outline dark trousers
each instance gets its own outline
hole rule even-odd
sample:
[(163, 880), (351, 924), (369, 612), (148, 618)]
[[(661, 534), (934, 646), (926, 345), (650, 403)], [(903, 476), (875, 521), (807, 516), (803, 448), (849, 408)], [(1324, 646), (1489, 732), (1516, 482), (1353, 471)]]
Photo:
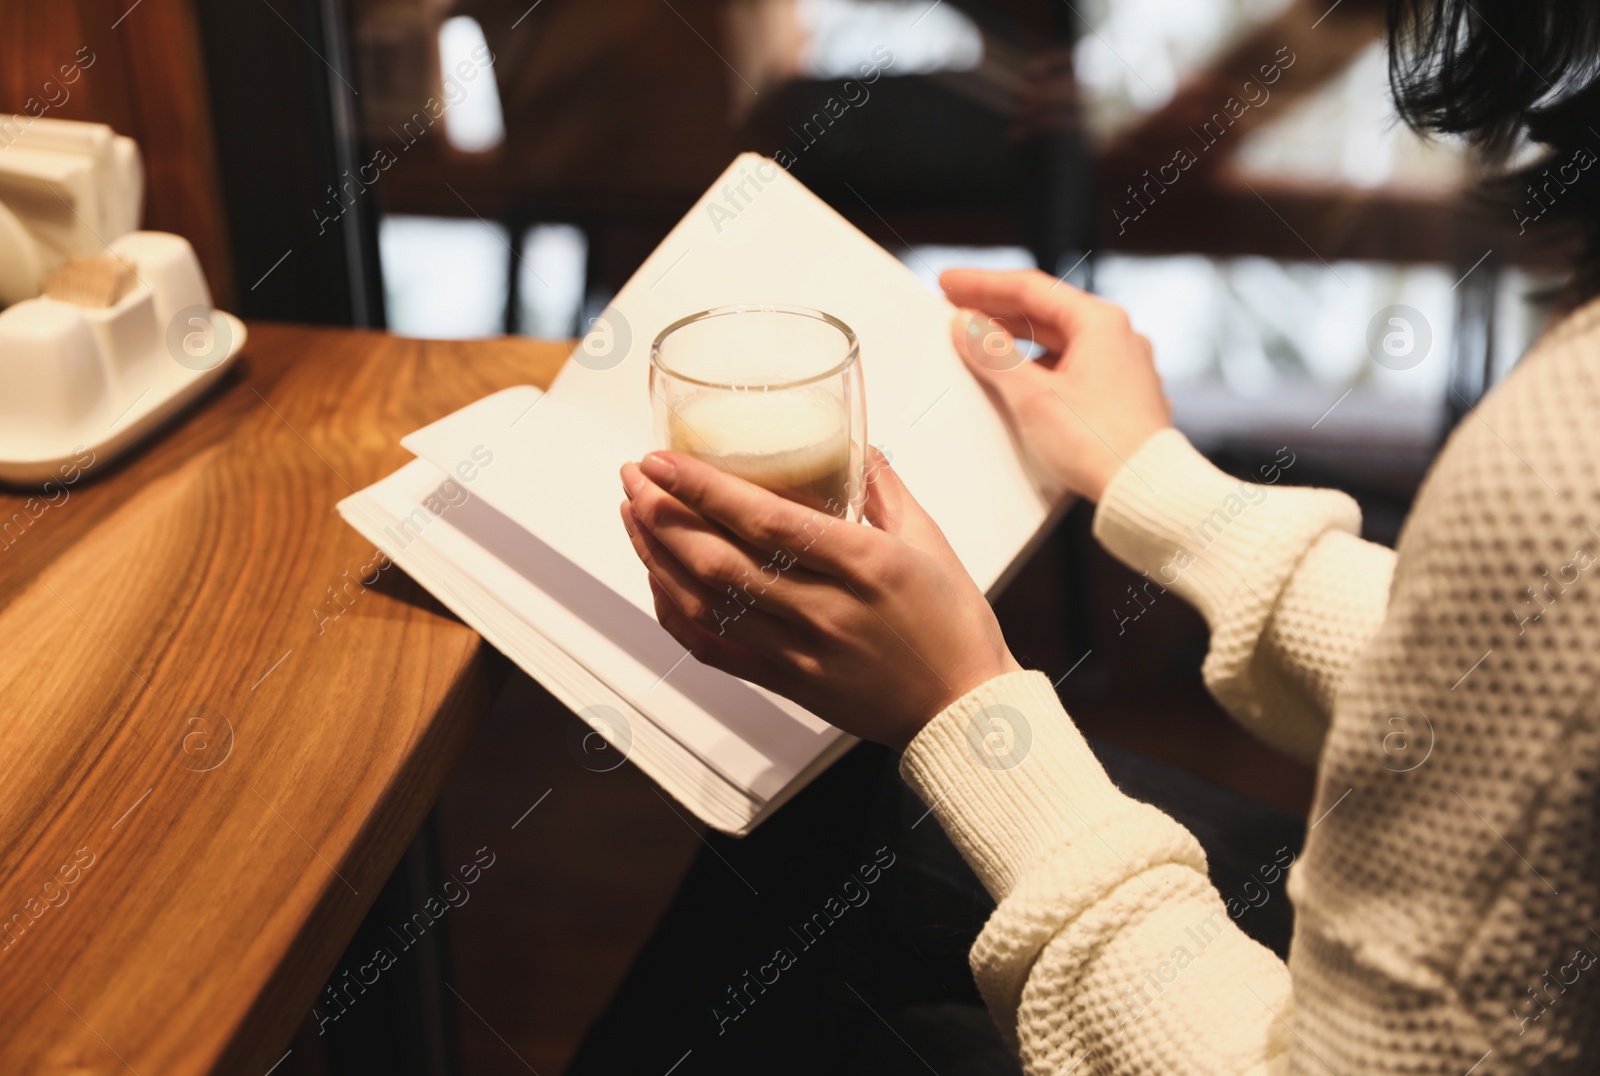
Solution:
[[(711, 834), (655, 932), (567, 1070), (568, 1076), (742, 1074), (926, 1074), (930, 1069), (942, 1076), (1010, 1076), (1021, 1071), (984, 1010), (967, 963), (967, 952), (995, 905), (925, 807), (900, 781), (892, 751), (862, 743), (744, 840)], [(1284, 956), (1293, 924), (1278, 865), (1302, 847), (1304, 821), (1151, 759), (1102, 743), (1093, 746), (1112, 779), (1130, 796), (1155, 804), (1189, 827), (1207, 851), (1211, 875), (1240, 928)]]

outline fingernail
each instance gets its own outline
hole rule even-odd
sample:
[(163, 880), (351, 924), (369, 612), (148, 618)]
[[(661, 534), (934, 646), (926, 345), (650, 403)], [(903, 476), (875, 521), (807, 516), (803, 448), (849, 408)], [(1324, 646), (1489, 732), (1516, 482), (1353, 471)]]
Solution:
[(670, 459), (659, 453), (650, 453), (644, 457), (639, 466), (641, 471), (648, 477), (665, 488), (672, 479), (675, 473), (675, 465)]
[(629, 469), (634, 466), (630, 463), (625, 463), (619, 473), (621, 483), (628, 500), (631, 501), (639, 483), (639, 481)]

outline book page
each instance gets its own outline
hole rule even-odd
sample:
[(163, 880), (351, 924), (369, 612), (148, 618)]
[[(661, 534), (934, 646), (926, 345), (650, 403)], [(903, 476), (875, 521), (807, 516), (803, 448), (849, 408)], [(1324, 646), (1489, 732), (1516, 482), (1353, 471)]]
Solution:
[[(421, 544), (430, 547), (473, 582), (484, 608), (472, 608), (485, 621), (495, 612), (508, 613), (548, 639), (731, 784), (760, 803), (780, 793), (819, 753), (843, 734), (790, 701), (697, 662), (649, 616), (626, 602), (487, 504), (460, 475), (449, 477), (427, 461), (417, 460), (358, 494), (393, 520), (371, 537), (394, 557)], [(514, 637), (495, 633), (489, 640), (527, 668), (531, 655), (518, 652)], [(451, 592), (454, 603), (474, 601), (467, 593)]]
[(748, 153), (739, 157), (623, 288), (542, 399), (528, 406), (507, 401), (492, 419), (460, 412), (404, 439), (405, 445), (447, 471), (478, 443), (493, 451), (496, 463), (484, 471), (474, 492), (647, 614), (653, 607), (645, 575), (622, 528), (616, 507), (623, 497), (617, 468), (652, 449), (649, 385), (650, 341), (677, 318), (712, 307), (743, 303), (777, 303), (821, 308), (852, 326), (860, 341), (869, 441), (883, 449), (920, 503), (930, 512), (981, 589), (990, 588), (1046, 522), (1047, 511), (992, 404), (958, 357), (949, 337), (953, 307), (770, 160)]

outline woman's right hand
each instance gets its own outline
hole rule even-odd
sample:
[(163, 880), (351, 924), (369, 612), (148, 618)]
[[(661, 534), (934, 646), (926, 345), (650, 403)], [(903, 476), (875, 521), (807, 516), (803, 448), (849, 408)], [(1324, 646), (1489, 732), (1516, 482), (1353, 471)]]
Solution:
[[(952, 326), (956, 348), (975, 375), (993, 393), (1051, 500), (1071, 493), (1097, 502), (1117, 470), (1150, 436), (1170, 425), (1170, 407), (1156, 373), (1149, 341), (1132, 329), (1125, 310), (1037, 271), (1005, 272), (959, 269), (940, 275), (947, 299), (964, 309)], [(1045, 356), (1026, 362), (1015, 349), (1014, 337), (1031, 339), (1048, 350)]]

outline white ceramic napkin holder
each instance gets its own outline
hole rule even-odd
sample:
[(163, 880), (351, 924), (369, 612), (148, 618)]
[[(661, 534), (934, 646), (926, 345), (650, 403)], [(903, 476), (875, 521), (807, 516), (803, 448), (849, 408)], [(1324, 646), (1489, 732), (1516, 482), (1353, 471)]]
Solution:
[[(0, 114), (0, 305), (8, 304), (0, 314), (0, 481), (35, 486), (110, 461), (203, 391), (236, 358), (246, 336), (237, 318), (216, 310), (193, 249), (178, 235), (137, 231), (144, 191), (143, 163), (136, 143), (103, 124)], [(70, 257), (110, 251), (138, 278), (133, 289), (108, 309), (84, 307), (40, 295), (46, 277)]]
[(0, 481), (36, 486), (84, 467), (85, 456), (102, 467), (200, 394), (234, 361), (245, 341), (245, 327), (235, 316), (216, 310), (192, 246), (180, 236), (156, 232), (131, 232), (111, 241), (106, 248), (131, 268), (137, 279), (133, 288), (110, 308), (89, 308), (43, 296), (26, 299), (0, 311)]

